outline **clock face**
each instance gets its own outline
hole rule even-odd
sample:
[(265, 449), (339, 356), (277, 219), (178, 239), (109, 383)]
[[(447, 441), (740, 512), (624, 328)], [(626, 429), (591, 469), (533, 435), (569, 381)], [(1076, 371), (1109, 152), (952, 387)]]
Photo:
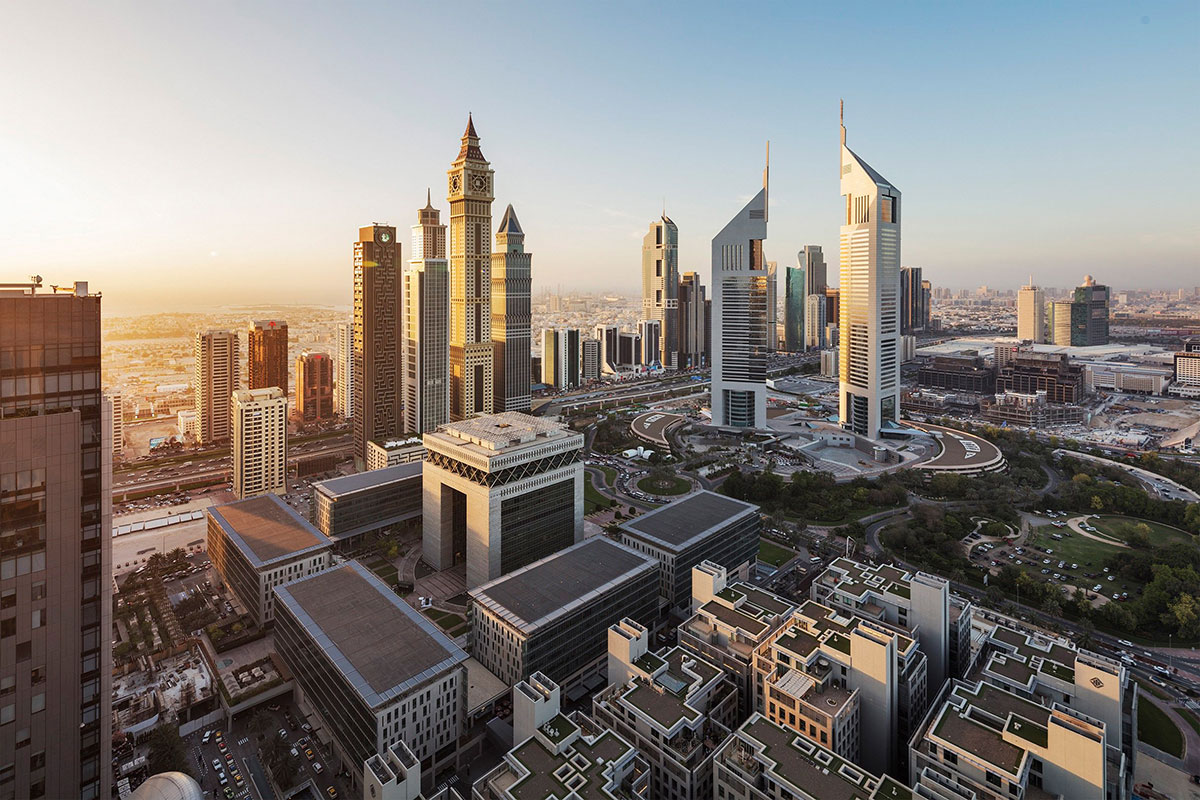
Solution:
[(458, 175), (453, 175), (450, 179), (450, 190), (452, 194), (457, 193), (461, 190), (461, 184), (460, 179)]
[(391, 239), (390, 233), (385, 231), (380, 233), (380, 240), (384, 243), (388, 243)]

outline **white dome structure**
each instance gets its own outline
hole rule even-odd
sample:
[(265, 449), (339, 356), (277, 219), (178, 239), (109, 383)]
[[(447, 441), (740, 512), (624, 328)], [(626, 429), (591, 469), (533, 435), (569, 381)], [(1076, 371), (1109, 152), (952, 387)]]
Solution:
[(150, 777), (145, 781), (129, 796), (128, 800), (205, 800), (204, 793), (198, 783), (192, 777), (180, 772), (173, 771), (156, 774)]

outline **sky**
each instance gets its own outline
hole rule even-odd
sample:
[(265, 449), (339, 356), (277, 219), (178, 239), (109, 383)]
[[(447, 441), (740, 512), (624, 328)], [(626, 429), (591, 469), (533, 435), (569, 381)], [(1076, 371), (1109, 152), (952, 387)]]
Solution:
[(113, 313), (192, 309), (233, 303), (350, 303), (353, 242), (360, 224), (396, 224), (408, 260), (409, 232), (428, 187), (447, 218), (446, 175), (470, 111), (496, 176), (495, 223), (512, 202), (533, 255), (534, 288), (639, 292), (641, 236), (663, 209), (680, 227), (680, 269), (709, 273), (711, 239), (760, 187), (766, 141), (772, 144), (767, 258), (787, 266), (806, 243), (822, 245), (834, 277), (839, 224), (838, 103), (843, 98), (849, 146), (904, 193), (903, 264), (922, 267), (935, 286), (1016, 288), (1031, 274), (1043, 286), (1074, 286), (1088, 273), (1118, 289), (1200, 285), (1200, 238), (1195, 187), (1200, 177), (1200, 2), (797, 3), (493, 2), (484, 3), (126, 2), (0, 3), (0, 282), (39, 273), (51, 283), (87, 279)]

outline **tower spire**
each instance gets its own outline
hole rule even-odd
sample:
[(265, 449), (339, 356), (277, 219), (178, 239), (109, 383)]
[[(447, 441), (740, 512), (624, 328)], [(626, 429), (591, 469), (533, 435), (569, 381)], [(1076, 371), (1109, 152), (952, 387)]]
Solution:
[(846, 141), (846, 131), (844, 123), (844, 99), (839, 99), (839, 121), (840, 129), (841, 145), (845, 147)]
[(769, 197), (769, 156), (770, 144), (768, 139), (766, 145), (766, 157), (763, 178), (764, 200), (764, 206), (763, 210), (764, 216), (764, 221), (768, 219)]

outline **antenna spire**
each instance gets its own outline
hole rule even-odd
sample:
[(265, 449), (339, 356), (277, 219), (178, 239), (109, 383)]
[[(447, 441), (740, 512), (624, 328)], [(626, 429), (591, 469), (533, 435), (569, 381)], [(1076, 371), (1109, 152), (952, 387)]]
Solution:
[(844, 99), (839, 99), (839, 119), (841, 142), (842, 146), (845, 146), (846, 142), (846, 129), (844, 123)]
[(770, 144), (768, 139), (766, 145), (766, 156), (763, 177), (764, 201), (764, 221), (768, 221), (769, 191), (769, 156)]

